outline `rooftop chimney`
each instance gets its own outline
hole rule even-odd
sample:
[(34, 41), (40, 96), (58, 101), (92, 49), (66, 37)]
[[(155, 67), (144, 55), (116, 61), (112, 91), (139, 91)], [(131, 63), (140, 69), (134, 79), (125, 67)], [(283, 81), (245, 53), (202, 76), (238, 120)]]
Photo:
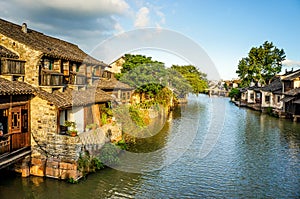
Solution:
[(22, 25), (22, 32), (27, 33), (27, 25), (28, 24), (24, 23)]

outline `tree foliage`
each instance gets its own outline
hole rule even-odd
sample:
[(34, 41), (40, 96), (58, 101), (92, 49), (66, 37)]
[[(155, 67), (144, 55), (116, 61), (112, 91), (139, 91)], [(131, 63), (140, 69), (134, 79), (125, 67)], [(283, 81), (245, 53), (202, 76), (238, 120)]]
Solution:
[(283, 49), (279, 49), (272, 44), (274, 43), (266, 41), (264, 44), (258, 47), (252, 47), (246, 58), (242, 58), (239, 62), (238, 66), (238, 70), (236, 72), (241, 80), (242, 80), (241, 85), (244, 86), (249, 86), (251, 82), (257, 83), (268, 84), (272, 77), (281, 71), (282, 63), (285, 59), (285, 53)]
[(241, 95), (240, 91), (238, 90), (240, 89), (235, 88), (231, 89), (231, 91), (229, 92), (229, 96), (230, 98), (234, 98), (236, 100), (240, 99)]
[(136, 92), (148, 94), (151, 97), (155, 97), (164, 87), (169, 87), (178, 95), (186, 94), (193, 90), (192, 89), (186, 80), (177, 72), (173, 70), (165, 68), (164, 63), (153, 60), (151, 59), (153, 58), (140, 55), (136, 55), (126, 54), (125, 57), (125, 62), (121, 70), (121, 74), (117, 74), (116, 78), (123, 82), (128, 84), (136, 89)]
[(190, 65), (182, 66), (174, 65), (170, 68), (180, 73), (189, 83), (192, 87), (193, 91), (193, 93), (199, 93), (204, 92), (207, 87), (208, 89), (208, 83), (206, 78), (206, 74), (199, 71), (195, 66)]
[(122, 66), (121, 73), (117, 74), (116, 73), (116, 78), (118, 79), (122, 78), (123, 74), (124, 74), (131, 71), (140, 66), (144, 66), (151, 65), (156, 64), (154, 65), (164, 66), (164, 63), (153, 60), (152, 59), (151, 57), (147, 57), (143, 55), (139, 55), (125, 54), (124, 57), (125, 62), (124, 63)]

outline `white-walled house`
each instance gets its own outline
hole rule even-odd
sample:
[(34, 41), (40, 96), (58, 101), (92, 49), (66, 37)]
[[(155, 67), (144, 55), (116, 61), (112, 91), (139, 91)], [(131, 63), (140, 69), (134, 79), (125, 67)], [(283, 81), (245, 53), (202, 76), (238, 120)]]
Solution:
[(283, 97), (282, 89), (282, 85), (280, 77), (275, 77), (271, 82), (270, 84), (266, 86), (261, 88), (261, 108), (264, 109), (270, 107), (274, 109), (281, 110), (283, 105), (283, 103), (281, 100)]

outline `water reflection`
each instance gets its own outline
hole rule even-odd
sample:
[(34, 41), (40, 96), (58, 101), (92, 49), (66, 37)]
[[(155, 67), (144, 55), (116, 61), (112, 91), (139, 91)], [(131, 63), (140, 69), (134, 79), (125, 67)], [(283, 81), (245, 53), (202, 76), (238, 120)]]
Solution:
[[(236, 107), (225, 98), (208, 98), (204, 96), (200, 96), (181, 109), (173, 112), (172, 119), (168, 121), (159, 133), (150, 138), (138, 140), (136, 145), (131, 150), (135, 152), (147, 152), (159, 149), (164, 149), (156, 158), (158, 164), (178, 156), (180, 150), (187, 150), (175, 162), (159, 170), (140, 174), (124, 172), (108, 168), (99, 172), (89, 175), (87, 179), (75, 185), (55, 180), (32, 177), (24, 179), (11, 175), (0, 174), (0, 198), (113, 198), (244, 198), (300, 198), (300, 133), (300, 124), (291, 122), (287, 120), (274, 118), (251, 110)], [(214, 100), (222, 100), (226, 103), (225, 121), (217, 143), (205, 158), (199, 158), (199, 151), (209, 127), (211, 116), (210, 104)], [(194, 136), (193, 128), (188, 122), (182, 126), (182, 121), (198, 122), (199, 127), (194, 138), (187, 148), (176, 147), (171, 149), (172, 140), (182, 133), (187, 137)]]

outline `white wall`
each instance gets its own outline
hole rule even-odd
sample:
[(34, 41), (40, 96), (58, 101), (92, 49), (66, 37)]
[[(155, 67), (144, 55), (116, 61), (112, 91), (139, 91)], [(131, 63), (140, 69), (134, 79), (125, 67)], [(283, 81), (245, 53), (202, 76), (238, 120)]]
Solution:
[[(273, 94), (270, 92), (266, 92), (262, 91), (262, 95), (261, 99), (262, 101), (261, 106), (264, 107), (273, 107)], [(269, 102), (266, 102), (266, 96), (269, 96), (270, 98)]]
[(78, 132), (83, 132), (84, 128), (84, 108), (82, 107), (74, 107), (70, 110), (61, 111), (60, 114), (60, 124), (64, 124), (65, 120), (65, 111), (67, 111), (67, 119), (68, 121), (72, 121), (76, 123)]
[(77, 125), (77, 128), (78, 132), (83, 132), (84, 130), (84, 108), (82, 107), (73, 107), (72, 111), (73, 115), (73, 118)]
[[(254, 91), (252, 90), (248, 90), (247, 94), (248, 92), (247, 101), (249, 103), (255, 103), (255, 97), (256, 97)], [(251, 99), (251, 94), (255, 95), (254, 96), (254, 98)]]
[(300, 86), (300, 80), (294, 80), (294, 88), (299, 88)]

